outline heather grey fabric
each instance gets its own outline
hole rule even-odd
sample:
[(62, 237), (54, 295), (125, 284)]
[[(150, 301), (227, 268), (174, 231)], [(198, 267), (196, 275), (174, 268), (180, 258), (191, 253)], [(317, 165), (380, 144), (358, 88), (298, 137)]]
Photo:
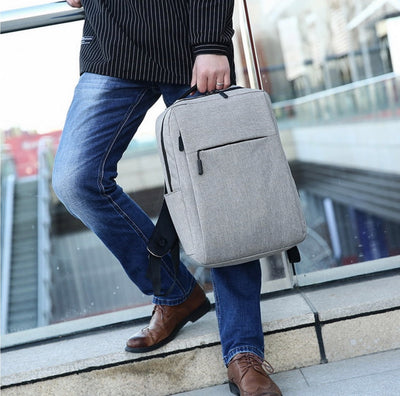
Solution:
[(268, 95), (264, 91), (243, 88), (224, 91), (227, 97), (218, 94), (178, 100), (157, 119), (157, 139), (167, 187), (166, 202), (185, 253), (202, 265), (212, 267), (238, 264), (289, 249), (305, 239), (306, 227), (297, 191), (281, 145), (277, 127)]

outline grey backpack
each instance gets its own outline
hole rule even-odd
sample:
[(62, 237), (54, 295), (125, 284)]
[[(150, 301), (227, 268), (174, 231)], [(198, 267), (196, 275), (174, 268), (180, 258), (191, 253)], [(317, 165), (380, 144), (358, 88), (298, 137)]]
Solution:
[(178, 100), (158, 117), (156, 129), (157, 139), (166, 184), (165, 202), (155, 231), (148, 246), (153, 262), (171, 250), (176, 261), (179, 256), (177, 249), (177, 235), (185, 253), (201, 265), (208, 267), (235, 265), (284, 251), (289, 251), (289, 258), (292, 262), (300, 260), (296, 245), (306, 237), (306, 227), (297, 190), (282, 148), (277, 126), (268, 94), (264, 91), (238, 87), (233, 87), (206, 95), (188, 97)]

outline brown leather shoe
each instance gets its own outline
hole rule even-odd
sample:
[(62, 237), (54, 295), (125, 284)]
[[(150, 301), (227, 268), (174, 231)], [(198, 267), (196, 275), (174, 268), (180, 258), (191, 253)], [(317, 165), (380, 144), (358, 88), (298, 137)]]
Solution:
[(171, 341), (177, 334), (180, 329), (189, 321), (194, 322), (207, 313), (210, 309), (210, 303), (204, 292), (200, 286), (197, 284), (187, 299), (181, 304), (173, 306), (159, 305), (155, 305), (149, 325), (132, 336), (127, 342), (126, 351), (131, 352), (138, 353), (151, 351), (160, 347)]
[(235, 355), (228, 365), (228, 374), (230, 391), (235, 395), (246, 396), (282, 396), (281, 392), (277, 385), (271, 380), (268, 374), (273, 373), (273, 368), (265, 361), (253, 353), (242, 353)]

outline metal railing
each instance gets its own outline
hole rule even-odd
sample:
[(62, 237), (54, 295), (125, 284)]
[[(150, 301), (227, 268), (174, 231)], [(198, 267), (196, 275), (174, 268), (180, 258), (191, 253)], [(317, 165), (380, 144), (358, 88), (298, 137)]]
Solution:
[(9, 301), (10, 287), (11, 267), (12, 245), (13, 223), (15, 180), (15, 175), (12, 174), (7, 176), (3, 186), (4, 190), (2, 194), (4, 209), (2, 224), (2, 249), (1, 258), (2, 262), (1, 267), (1, 334), (4, 334), (8, 332), (8, 321)]
[(56, 2), (19, 9), (3, 11), (0, 14), (0, 33), (9, 33), (29, 29), (76, 21), (84, 19), (84, 12), (83, 8), (79, 9), (70, 7), (65, 1), (58, 1)]
[(297, 125), (307, 123), (318, 123), (329, 121), (335, 121), (345, 118), (358, 118), (366, 115), (370, 116), (375, 115), (381, 112), (387, 117), (393, 116), (397, 118), (400, 114), (400, 76), (393, 72), (333, 88), (294, 99), (276, 102), (272, 106), (275, 111), (278, 121), (288, 122), (293, 121)]

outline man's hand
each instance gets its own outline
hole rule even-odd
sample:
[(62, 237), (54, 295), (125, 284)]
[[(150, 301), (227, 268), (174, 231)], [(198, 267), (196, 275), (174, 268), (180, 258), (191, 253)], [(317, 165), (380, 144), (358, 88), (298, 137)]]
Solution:
[(80, 8), (82, 7), (81, 0), (66, 0), (68, 4), (72, 7), (76, 8)]
[(230, 68), (228, 59), (225, 55), (205, 54), (201, 54), (196, 57), (192, 73), (191, 86), (197, 85), (197, 90), (202, 93), (208, 91), (212, 91), (216, 89), (224, 89), (230, 87)]

